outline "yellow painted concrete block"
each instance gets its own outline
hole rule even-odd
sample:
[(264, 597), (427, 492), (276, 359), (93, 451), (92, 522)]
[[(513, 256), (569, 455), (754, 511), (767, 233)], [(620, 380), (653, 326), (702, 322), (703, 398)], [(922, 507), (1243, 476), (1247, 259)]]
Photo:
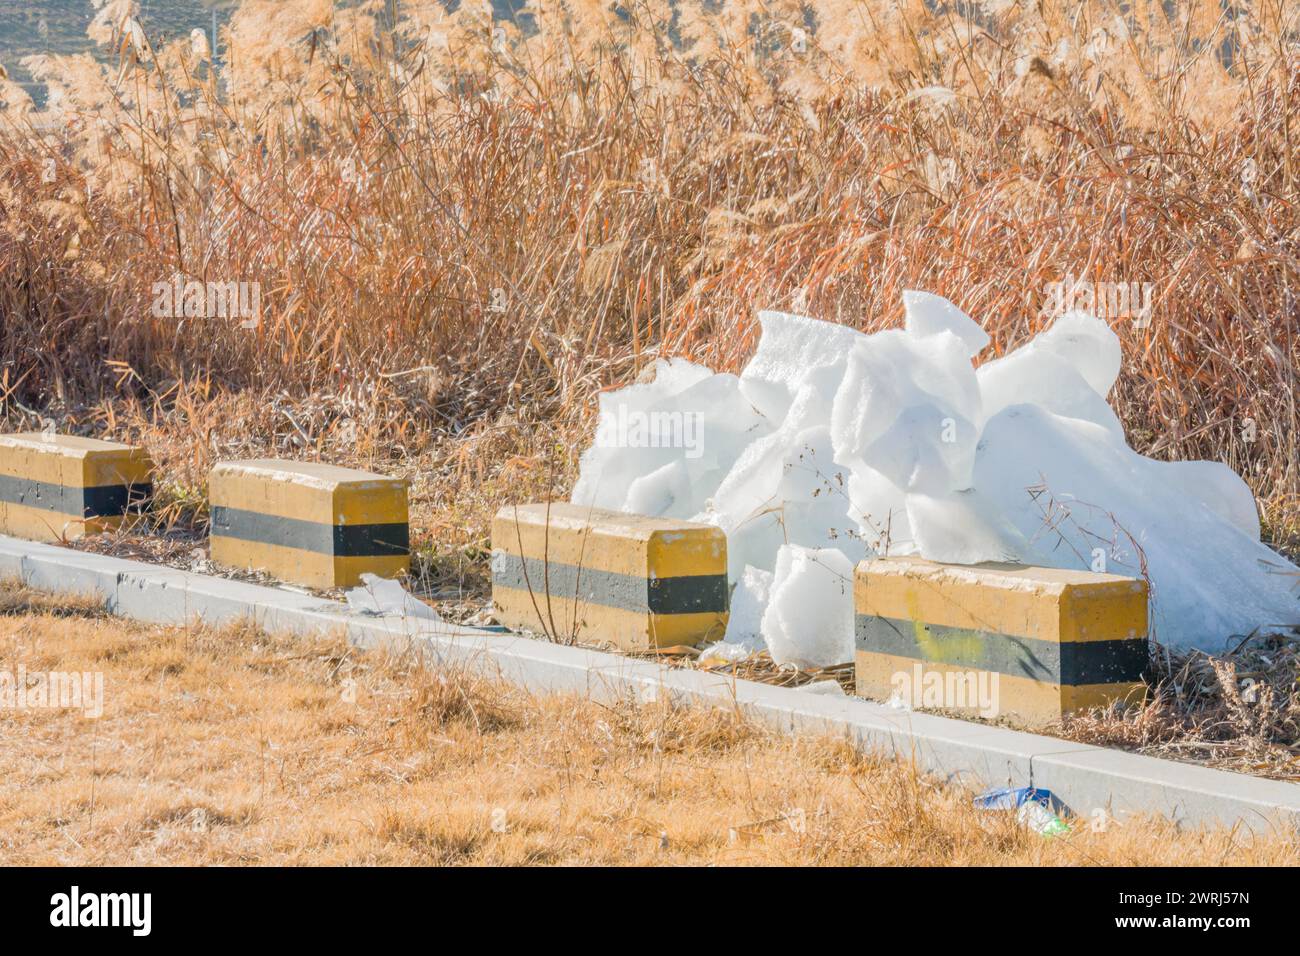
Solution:
[(720, 639), (725, 630), (729, 595), (726, 573), (726, 539), (717, 527), (676, 520), (648, 517), (561, 503), (536, 503), (502, 508), (495, 517), (492, 529), (493, 600), (502, 624), (549, 634), (560, 639), (611, 644), (631, 651)]
[(870, 559), (859, 564), (855, 572), (856, 680), (859, 695), (880, 699), (901, 698), (912, 706), (1005, 718), (1024, 725), (1043, 725), (1073, 710), (1141, 698), (1146, 688), (1142, 678), (1148, 662), (1146, 582), (1109, 574), (1004, 564), (946, 565), (911, 557)]
[(284, 581), (320, 588), (356, 586), (363, 572), (393, 578), (409, 568), (409, 519), (406, 481), (321, 463), (272, 460), (218, 462), (209, 479), (211, 559), (219, 564), (246, 570), (262, 570)]
[(142, 506), (152, 494), (152, 462), (142, 447), (76, 436), (23, 433), (0, 435), (0, 533), (41, 541), (57, 541), (117, 529), (128, 511)]

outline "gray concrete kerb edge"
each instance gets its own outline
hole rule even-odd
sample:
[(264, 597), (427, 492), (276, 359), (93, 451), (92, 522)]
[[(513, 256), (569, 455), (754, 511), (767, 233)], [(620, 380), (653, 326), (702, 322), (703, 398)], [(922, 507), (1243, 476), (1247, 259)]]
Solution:
[(395, 645), (419, 650), (433, 666), (462, 666), (509, 681), (533, 693), (572, 692), (608, 701), (625, 697), (736, 709), (781, 732), (845, 737), (856, 746), (910, 761), (919, 769), (975, 788), (1031, 785), (1051, 790), (1085, 821), (1119, 822), (1132, 813), (1161, 813), (1183, 824), (1223, 823), (1257, 831), (1300, 832), (1300, 786), (928, 714), (896, 710), (878, 703), (847, 697), (830, 697), (510, 634), (430, 622), (356, 615), (344, 604), (285, 589), (258, 585), (0, 536), (0, 575), (45, 591), (94, 595), (113, 614), (153, 624), (227, 623), (247, 619), (264, 628), (307, 636), (343, 633), (362, 649)]

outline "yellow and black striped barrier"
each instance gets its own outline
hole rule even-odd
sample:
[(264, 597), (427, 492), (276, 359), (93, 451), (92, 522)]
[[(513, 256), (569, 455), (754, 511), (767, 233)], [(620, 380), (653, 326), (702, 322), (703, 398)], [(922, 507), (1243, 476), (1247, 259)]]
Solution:
[(261, 570), (285, 581), (320, 588), (354, 586), (364, 572), (392, 578), (409, 568), (409, 523), (406, 481), (319, 463), (270, 460), (219, 462), (209, 476), (210, 556), (215, 563), (240, 569)]
[(152, 462), (143, 448), (91, 438), (38, 433), (0, 435), (0, 533), (41, 541), (57, 541), (117, 529), (129, 510), (142, 506), (152, 494)]
[(505, 507), (496, 514), (492, 528), (492, 565), (493, 599), (502, 625), (544, 632), (558, 639), (612, 644), (630, 651), (721, 639), (726, 627), (729, 598), (725, 534), (709, 525), (607, 511), (578, 505), (541, 503)]
[(955, 566), (904, 557), (870, 559), (859, 564), (855, 573), (856, 649), (855, 669), (858, 695), (880, 699), (902, 699), (911, 706), (1006, 717), (1023, 724), (1040, 725), (1071, 711), (1123, 700), (1141, 700), (1145, 686), (1141, 678), (1148, 664), (1146, 582), (1107, 574), (1002, 564)]

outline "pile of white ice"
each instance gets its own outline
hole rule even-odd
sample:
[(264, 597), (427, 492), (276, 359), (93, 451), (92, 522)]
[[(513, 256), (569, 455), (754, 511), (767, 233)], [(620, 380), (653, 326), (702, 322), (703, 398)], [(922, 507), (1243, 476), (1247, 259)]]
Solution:
[(1152, 588), (1151, 634), (1168, 645), (1217, 651), (1234, 635), (1300, 622), (1300, 569), (1262, 544), (1254, 494), (1230, 468), (1214, 461), (1159, 462), (1130, 450), (1107, 399), (1122, 363), (1118, 338), (1105, 322), (1082, 312), (1066, 312), (1032, 340), (1004, 357), (973, 365), (990, 338), (975, 322), (948, 300), (925, 292), (905, 292), (905, 327), (870, 334), (802, 316), (762, 311), (758, 350), (740, 375), (720, 374), (682, 359), (658, 360), (655, 379), (601, 395), (596, 443), (584, 453), (572, 501), (597, 507), (712, 523), (727, 532), (733, 610), (721, 656), (766, 646), (778, 662), (820, 667), (852, 660), (852, 565), (872, 554), (913, 555), (950, 563), (1015, 562), (1147, 577)]

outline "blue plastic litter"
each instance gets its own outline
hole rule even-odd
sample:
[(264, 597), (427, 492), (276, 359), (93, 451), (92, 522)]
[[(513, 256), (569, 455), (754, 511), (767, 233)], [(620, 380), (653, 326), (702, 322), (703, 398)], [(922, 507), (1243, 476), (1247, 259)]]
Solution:
[(1049, 790), (1029, 787), (992, 789), (975, 797), (974, 804), (977, 808), (991, 810), (1016, 810), (1028, 802), (1036, 802), (1050, 810), (1056, 811), (1063, 805)]
[(974, 799), (976, 808), (999, 811), (1015, 811), (1019, 821), (1045, 837), (1068, 833), (1070, 828), (1063, 818), (1070, 813), (1060, 800), (1049, 790), (1029, 787), (1016, 788), (1002, 788), (987, 791)]

